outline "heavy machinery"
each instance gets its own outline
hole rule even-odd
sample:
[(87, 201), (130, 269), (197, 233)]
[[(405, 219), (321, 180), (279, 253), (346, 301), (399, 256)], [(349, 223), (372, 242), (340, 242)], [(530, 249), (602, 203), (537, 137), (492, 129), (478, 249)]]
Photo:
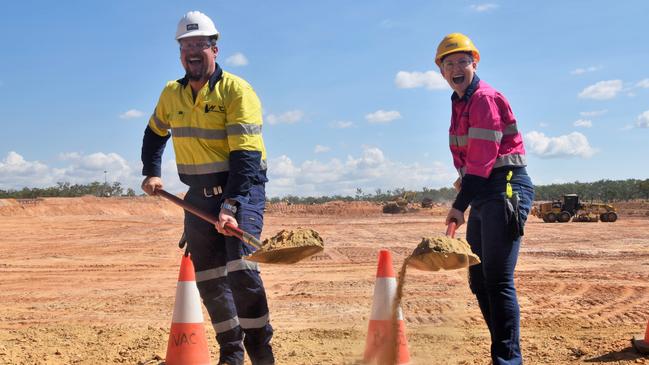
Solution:
[(559, 200), (541, 204), (537, 206), (533, 207), (531, 214), (540, 218), (547, 223), (561, 222), (562, 223), (568, 222), (572, 219), (573, 222), (596, 222), (600, 220), (603, 222), (615, 222), (618, 216), (614, 207), (608, 204), (594, 203), (586, 203), (580, 202), (578, 194), (567, 194), (563, 196), (563, 201)]
[(383, 213), (395, 214), (412, 212), (417, 210), (411, 204), (415, 194), (414, 192), (405, 192), (400, 196), (395, 198), (393, 201), (385, 202), (383, 206)]

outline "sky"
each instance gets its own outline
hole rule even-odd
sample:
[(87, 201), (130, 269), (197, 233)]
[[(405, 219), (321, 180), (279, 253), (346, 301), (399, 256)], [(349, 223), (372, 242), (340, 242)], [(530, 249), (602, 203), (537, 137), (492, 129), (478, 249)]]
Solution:
[[(447, 33), (460, 32), (469, 36), (482, 54), (477, 75), (508, 97), (524, 139), (528, 157), (528, 172), (536, 184), (649, 177), (649, 72), (644, 64), (649, 57), (648, 1), (447, 1), (183, 1), (23, 1), (0, 4), (5, 20), (0, 23), (0, 40), (4, 47), (0, 61), (0, 190), (53, 186), (58, 182), (80, 183), (117, 181), (140, 192), (141, 172), (140, 151), (143, 132), (166, 82), (184, 76), (174, 35), (178, 21), (187, 11), (198, 10), (210, 16), (221, 33), (218, 61), (222, 68), (247, 80), (260, 97), (264, 112), (263, 134), (268, 154), (268, 197), (349, 195), (402, 188), (413, 189), (448, 187), (457, 178), (448, 146), (451, 90), (441, 77), (433, 59), (438, 44)], [(163, 157), (163, 179), (166, 189), (179, 193), (186, 188), (178, 179), (171, 141)]]

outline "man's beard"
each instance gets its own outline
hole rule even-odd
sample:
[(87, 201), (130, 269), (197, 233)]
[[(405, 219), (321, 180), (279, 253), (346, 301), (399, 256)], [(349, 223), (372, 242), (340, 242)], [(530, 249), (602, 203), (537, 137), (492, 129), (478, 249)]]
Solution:
[(188, 57), (185, 63), (186, 67), (185, 66), (186, 75), (190, 81), (200, 81), (208, 79), (210, 75), (209, 76), (208, 69), (209, 71), (209, 66), (204, 59), (200, 63), (200, 65), (194, 65), (190, 62)]
[(209, 78), (209, 76), (207, 73), (207, 66), (203, 65), (200, 70), (196, 71), (192, 71), (189, 67), (186, 70), (186, 74), (189, 80), (192, 81), (200, 81)]

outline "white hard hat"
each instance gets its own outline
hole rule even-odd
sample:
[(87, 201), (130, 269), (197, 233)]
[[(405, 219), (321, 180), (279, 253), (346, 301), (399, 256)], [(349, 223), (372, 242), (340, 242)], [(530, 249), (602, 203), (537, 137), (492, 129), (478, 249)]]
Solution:
[(176, 34), (176, 41), (186, 37), (203, 36), (208, 36), (218, 40), (219, 36), (219, 33), (211, 19), (204, 14), (198, 11), (190, 11), (182, 17), (178, 24)]

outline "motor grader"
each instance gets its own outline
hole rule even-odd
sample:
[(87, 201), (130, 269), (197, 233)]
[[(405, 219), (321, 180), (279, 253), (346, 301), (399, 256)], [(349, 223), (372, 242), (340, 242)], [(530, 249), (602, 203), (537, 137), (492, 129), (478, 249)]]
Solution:
[(564, 194), (563, 200), (556, 200), (546, 203), (542, 203), (537, 206), (533, 207), (531, 214), (540, 218), (547, 223), (553, 223), (558, 222), (563, 223), (571, 221), (575, 222), (597, 222), (600, 220), (603, 222), (614, 222), (619, 218), (613, 205), (597, 203), (584, 203), (580, 201), (578, 194)]

